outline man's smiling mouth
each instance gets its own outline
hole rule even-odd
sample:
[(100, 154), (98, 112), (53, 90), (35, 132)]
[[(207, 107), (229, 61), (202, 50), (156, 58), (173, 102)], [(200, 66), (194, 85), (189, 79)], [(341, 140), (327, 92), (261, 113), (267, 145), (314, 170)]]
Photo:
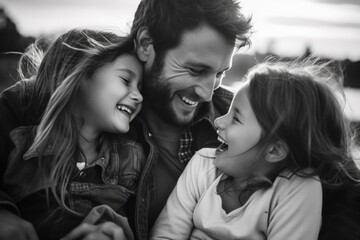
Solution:
[(184, 96), (182, 96), (180, 97), (182, 101), (186, 104), (190, 106), (197, 106), (199, 102), (198, 101), (194, 101)]

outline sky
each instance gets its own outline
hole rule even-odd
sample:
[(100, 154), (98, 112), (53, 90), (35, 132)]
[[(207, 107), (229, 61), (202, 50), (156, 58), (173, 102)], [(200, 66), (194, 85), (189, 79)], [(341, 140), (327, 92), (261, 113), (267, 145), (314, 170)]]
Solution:
[(244, 4), (245, 9), (252, 13), (254, 18), (254, 26), (255, 32), (253, 37), (257, 50), (264, 52), (270, 50), (281, 55), (300, 55), (308, 45), (314, 53), (325, 56), (340, 59), (348, 58), (352, 60), (360, 60), (360, 0), (254, 0), (246, 0)]
[[(252, 16), (253, 22), (252, 48), (242, 50), (251, 53), (256, 51), (262, 53), (270, 51), (277, 54), (288, 56), (300, 56), (308, 46), (313, 53), (326, 57), (341, 59), (360, 60), (360, 0), (240, 0), (243, 11), (247, 16)], [(87, 27), (107, 29), (119, 32), (128, 32), (131, 23), (137, 6), (140, 0), (0, 0), (0, 4), (17, 25), (18, 29), (23, 35), (34, 36), (62, 31), (75, 27)]]
[[(252, 16), (253, 30), (251, 48), (245, 48), (241, 52), (251, 54), (255, 52), (266, 53), (270, 51), (279, 55), (292, 57), (302, 55), (308, 46), (314, 54), (339, 60), (348, 59), (360, 62), (360, 0), (240, 0), (243, 13), (247, 16)], [(87, 27), (104, 29), (121, 33), (128, 32), (136, 9), (141, 0), (0, 0), (0, 5), (16, 24), (19, 32), (26, 36), (38, 36), (44, 34), (56, 34), (77, 27)], [(348, 101), (345, 110), (353, 119), (360, 121), (360, 89), (346, 89)]]

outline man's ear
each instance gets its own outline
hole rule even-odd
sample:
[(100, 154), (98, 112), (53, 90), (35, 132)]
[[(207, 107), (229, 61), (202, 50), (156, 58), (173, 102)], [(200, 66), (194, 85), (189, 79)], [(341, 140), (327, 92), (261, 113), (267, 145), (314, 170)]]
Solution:
[(284, 159), (285, 159), (289, 152), (289, 148), (287, 144), (284, 142), (280, 140), (277, 141), (269, 146), (266, 153), (265, 157), (266, 161), (270, 163), (274, 163), (282, 161)]
[(140, 60), (144, 62), (147, 62), (154, 57), (154, 51), (152, 41), (152, 39), (147, 28), (140, 28), (138, 32), (137, 31), (136, 42), (136, 49), (137, 55)]

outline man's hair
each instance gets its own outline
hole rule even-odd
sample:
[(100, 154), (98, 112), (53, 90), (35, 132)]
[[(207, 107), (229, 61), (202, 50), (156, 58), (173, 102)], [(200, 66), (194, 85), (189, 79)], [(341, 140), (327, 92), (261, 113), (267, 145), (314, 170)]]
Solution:
[(147, 28), (152, 39), (152, 43), (155, 51), (159, 54), (175, 47), (178, 45), (184, 32), (192, 30), (204, 24), (206, 24), (215, 29), (225, 37), (229, 44), (233, 45), (238, 48), (250, 44), (249, 35), (249, 31), (251, 27), (250, 22), (250, 18), (246, 18), (240, 11), (240, 7), (238, 2), (234, 0), (142, 0), (139, 5), (135, 14), (131, 30), (131, 35), (135, 38), (140, 29)]

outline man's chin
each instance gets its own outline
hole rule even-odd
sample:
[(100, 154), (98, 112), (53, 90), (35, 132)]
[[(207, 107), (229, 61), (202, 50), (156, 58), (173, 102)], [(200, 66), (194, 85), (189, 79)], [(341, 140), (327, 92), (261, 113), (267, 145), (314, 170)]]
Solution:
[(160, 107), (159, 109), (159, 105), (155, 106), (153, 105), (154, 109), (161, 118), (167, 123), (171, 125), (182, 127), (188, 125), (192, 123), (196, 117), (199, 111), (199, 106), (191, 111), (182, 109), (170, 104)]
[(197, 111), (195, 110), (191, 112), (189, 112), (183, 113), (185, 112), (178, 113), (174, 113), (172, 119), (173, 124), (176, 124), (178, 126), (185, 126), (190, 124), (194, 121), (196, 114)]
[(174, 125), (175, 124), (178, 126), (186, 126), (192, 123), (194, 119), (194, 117), (179, 117), (174, 121)]

